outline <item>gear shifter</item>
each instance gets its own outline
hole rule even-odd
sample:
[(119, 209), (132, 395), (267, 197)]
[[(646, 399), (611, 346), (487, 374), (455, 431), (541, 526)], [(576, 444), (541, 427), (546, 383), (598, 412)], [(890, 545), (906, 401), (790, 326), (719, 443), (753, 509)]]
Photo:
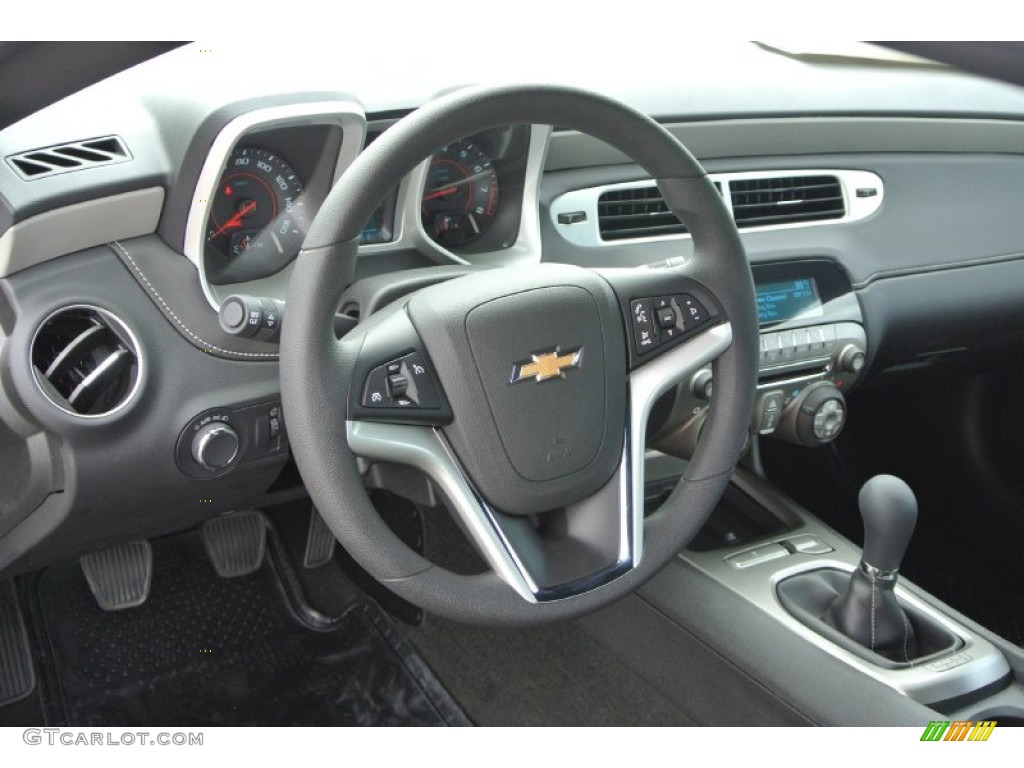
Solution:
[(860, 491), (858, 501), (865, 531), (863, 554), (859, 567), (853, 574), (845, 592), (838, 597), (828, 610), (826, 620), (842, 633), (859, 644), (894, 661), (908, 662), (918, 655), (918, 644), (913, 625), (894, 595), (899, 568), (914, 529), (917, 517), (917, 502), (912, 490), (899, 478), (889, 475), (878, 475), (867, 481)]

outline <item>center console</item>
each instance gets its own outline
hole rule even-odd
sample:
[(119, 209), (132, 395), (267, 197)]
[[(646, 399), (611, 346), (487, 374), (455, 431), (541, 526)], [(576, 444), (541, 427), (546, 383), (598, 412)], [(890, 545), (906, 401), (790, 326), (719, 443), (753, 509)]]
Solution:
[(836, 600), (861, 564), (863, 551), (787, 498), (754, 473), (740, 469), (734, 476), (733, 491), (776, 521), (774, 532), (729, 546), (727, 534), (716, 543), (707, 541), (702, 551), (687, 550), (680, 556), (688, 563), (747, 601), (755, 609), (767, 614), (796, 635), (828, 653), (831, 657), (923, 704), (945, 711), (976, 702), (1009, 686), (1010, 668), (1001, 651), (987, 639), (953, 618), (928, 595), (903, 579), (895, 586), (894, 593), (916, 631), (921, 647), (919, 655), (888, 657), (850, 640), (820, 619), (827, 613), (829, 602)]
[[(892, 508), (862, 495), (861, 506), (868, 534), (863, 550), (784, 494), (757, 472), (739, 467), (714, 514), (682, 553), (639, 592), (638, 602), (617, 612), (606, 628), (594, 621), (599, 636), (666, 693), (687, 705), (697, 702), (700, 722), (727, 724), (925, 725), (931, 720), (996, 721), (1001, 725), (1024, 724), (1024, 652), (905, 579), (879, 571), (895, 570), (910, 523), (890, 527)], [(908, 644), (885, 645), (869, 591), (867, 620), (860, 614), (861, 629), (878, 629), (878, 645), (834, 620), (845, 594), (856, 594), (855, 581), (872, 559), (878, 567), (866, 569), (882, 594), (885, 578), (913, 633)], [(647, 453), (647, 487), (651, 514), (686, 469), (686, 462), (653, 450)], [(665, 655), (677, 660), (679, 674), (660, 683), (666, 675)], [(869, 507), (884, 514), (873, 521)]]

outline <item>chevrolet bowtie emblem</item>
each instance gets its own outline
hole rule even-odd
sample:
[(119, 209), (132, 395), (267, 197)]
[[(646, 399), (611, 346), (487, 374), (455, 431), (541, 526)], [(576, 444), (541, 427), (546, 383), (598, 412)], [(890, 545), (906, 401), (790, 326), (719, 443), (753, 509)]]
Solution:
[(558, 377), (565, 378), (564, 369), (579, 368), (581, 363), (583, 349), (582, 347), (562, 353), (558, 346), (553, 351), (544, 353), (531, 355), (531, 359), (518, 362), (513, 367), (510, 383), (516, 383), (531, 378), (538, 382)]

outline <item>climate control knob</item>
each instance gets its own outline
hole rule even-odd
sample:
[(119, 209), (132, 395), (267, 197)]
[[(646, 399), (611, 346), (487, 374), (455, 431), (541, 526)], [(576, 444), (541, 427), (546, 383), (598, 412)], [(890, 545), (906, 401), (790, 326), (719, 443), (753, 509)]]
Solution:
[(205, 425), (196, 432), (192, 440), (191, 453), (194, 460), (202, 467), (211, 471), (215, 471), (225, 468), (233, 462), (238, 454), (240, 443), (238, 435), (232, 427), (222, 422), (214, 422)]
[(796, 422), (796, 434), (801, 443), (811, 446), (821, 445), (832, 441), (838, 436), (846, 422), (846, 404), (842, 393), (833, 385), (823, 382), (807, 389), (797, 405)]

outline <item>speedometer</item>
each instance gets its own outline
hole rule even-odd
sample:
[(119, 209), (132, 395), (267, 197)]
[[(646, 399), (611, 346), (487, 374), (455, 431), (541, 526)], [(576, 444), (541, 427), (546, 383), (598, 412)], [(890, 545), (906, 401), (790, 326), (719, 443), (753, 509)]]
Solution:
[(251, 148), (238, 148), (230, 156), (211, 203), (207, 229), (207, 247), (219, 254), (221, 263), (229, 265), (244, 258), (258, 263), (283, 265), (297, 254), (308, 224), (302, 195), (303, 185), (294, 170), (279, 157), (266, 150)]
[(469, 243), (484, 235), (497, 214), (500, 190), (498, 177), (491, 160), (476, 143), (463, 139), (447, 145), (432, 157), (421, 203), (421, 215), (424, 229), (435, 242), (445, 246), (457, 246)]

